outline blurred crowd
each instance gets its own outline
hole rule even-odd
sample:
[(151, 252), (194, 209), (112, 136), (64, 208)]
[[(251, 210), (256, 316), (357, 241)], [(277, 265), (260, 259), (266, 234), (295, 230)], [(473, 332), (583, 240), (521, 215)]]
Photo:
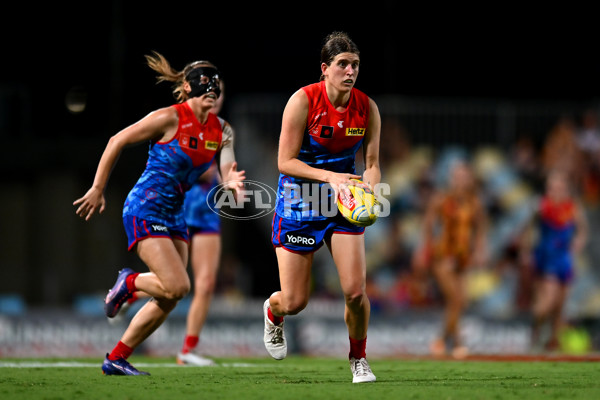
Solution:
[[(583, 253), (576, 258), (575, 277), (566, 309), (566, 317), (577, 318), (600, 313), (600, 271), (597, 267), (598, 254), (594, 230), (600, 220), (598, 209), (600, 202), (600, 128), (595, 110), (588, 110), (580, 118), (564, 117), (557, 120), (542, 142), (526, 136), (518, 138), (510, 148), (487, 146), (467, 149), (459, 146), (434, 147), (414, 142), (399, 120), (390, 118), (383, 119), (381, 156), (382, 182), (388, 183), (393, 191), (387, 197), (391, 205), (391, 214), (367, 229), (368, 287), (373, 313), (388, 314), (408, 309), (422, 309), (441, 306), (442, 299), (432, 274), (415, 268), (415, 257), (421, 244), (424, 213), (433, 193), (447, 185), (450, 167), (457, 159), (468, 163), (475, 176), (479, 193), (489, 217), (487, 265), (472, 265), (468, 270), (466, 292), (470, 308), (494, 317), (507, 317), (529, 312), (532, 300), (532, 269), (522, 245), (523, 233), (532, 216), (536, 199), (543, 195), (545, 174), (554, 169), (566, 171), (571, 178), (575, 196), (582, 202), (590, 225), (589, 241)], [(335, 268), (324, 258), (315, 268), (315, 296), (339, 298), (335, 276)]]

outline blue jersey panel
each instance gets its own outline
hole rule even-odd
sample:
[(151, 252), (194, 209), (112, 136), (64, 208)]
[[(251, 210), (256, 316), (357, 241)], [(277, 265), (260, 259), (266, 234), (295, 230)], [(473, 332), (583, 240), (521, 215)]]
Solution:
[(125, 202), (123, 214), (156, 221), (169, 225), (177, 225), (183, 223), (184, 219), (182, 207), (185, 193), (198, 178), (210, 166), (210, 162), (194, 167), (190, 158), (178, 146), (178, 142), (174, 140), (166, 144), (154, 144), (150, 150), (147, 166), (141, 177), (130, 192)]
[(220, 216), (214, 211), (215, 207), (215, 200), (213, 196), (209, 196), (210, 191), (219, 183), (216, 178), (211, 181), (205, 182), (199, 182), (193, 185), (191, 189), (186, 194), (184, 204), (184, 217), (187, 224), (191, 231), (196, 232), (220, 232)]

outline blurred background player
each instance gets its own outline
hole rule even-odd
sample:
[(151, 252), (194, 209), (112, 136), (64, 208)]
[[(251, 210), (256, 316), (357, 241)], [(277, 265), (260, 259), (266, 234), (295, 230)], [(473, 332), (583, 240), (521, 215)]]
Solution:
[[(216, 161), (199, 179), (186, 194), (184, 205), (184, 213), (191, 240), (190, 249), (190, 260), (193, 276), (193, 295), (188, 312), (186, 322), (186, 332), (181, 350), (177, 356), (177, 363), (198, 366), (206, 366), (215, 365), (214, 361), (199, 354), (195, 351), (198, 345), (201, 331), (206, 320), (216, 284), (218, 268), (220, 263), (221, 247), (221, 229), (220, 216), (214, 212), (214, 200), (208, 193), (219, 184), (219, 176)], [(220, 83), (221, 93), (215, 105), (209, 112), (218, 115), (223, 105), (224, 99), (224, 84), (221, 78)], [(209, 206), (209, 202), (213, 205), (213, 210)]]
[(477, 187), (472, 171), (466, 162), (456, 160), (449, 173), (448, 189), (438, 191), (432, 197), (425, 212), (423, 227), (424, 232), (423, 247), (418, 255), (415, 267), (421, 270), (431, 265), (432, 271), (444, 301), (444, 316), (443, 329), (440, 337), (433, 341), (430, 346), (431, 353), (437, 356), (446, 354), (447, 346), (450, 346), (452, 357), (463, 358), (468, 355), (468, 348), (464, 346), (460, 336), (459, 322), (466, 303), (465, 275), (469, 266), (482, 266), (486, 263), (487, 253), (486, 245), (487, 221), (486, 212), (478, 194)]
[[(345, 299), (345, 321), (348, 329), (350, 345), (349, 360), (354, 383), (376, 381), (366, 359), (366, 342), (370, 311), (370, 304), (366, 294), (366, 269), (364, 229), (348, 222), (337, 211), (334, 217), (325, 216), (320, 210), (323, 203), (329, 202), (329, 198), (319, 200), (308, 193), (302, 193), (302, 185), (313, 188), (313, 193), (323, 193), (320, 188), (328, 183), (337, 191), (351, 183), (351, 178), (361, 178), (356, 174), (355, 159), (357, 150), (363, 145), (365, 167), (363, 181), (372, 186), (380, 182), (379, 158), (380, 116), (375, 102), (354, 87), (358, 75), (360, 59), (358, 47), (345, 33), (335, 32), (327, 37), (321, 52), (321, 81), (304, 87), (291, 96), (283, 113), (278, 156), (279, 179), (277, 204), (272, 227), (272, 239), (278, 263), (281, 290), (274, 293), (264, 303), (265, 330), (264, 334), (265, 348), (274, 359), (283, 359), (287, 354), (287, 345), (284, 333), (284, 316), (297, 314), (306, 307), (310, 294), (311, 270), (314, 254), (325, 241), (331, 253), (338, 272)], [(299, 196), (295, 200), (291, 198), (291, 190)]]
[(231, 189), (241, 188), (245, 172), (237, 170), (232, 144), (232, 132), (228, 127), (228, 123), (210, 112), (215, 105), (220, 93), (218, 71), (212, 63), (205, 61), (190, 63), (181, 71), (174, 70), (163, 56), (156, 53), (146, 57), (148, 65), (159, 74), (158, 81), (175, 82), (174, 94), (179, 102), (172, 106), (159, 109), (110, 138), (98, 166), (93, 185), (84, 196), (73, 203), (78, 206), (76, 213), (87, 220), (105, 208), (104, 192), (111, 172), (124, 147), (150, 141), (150, 149), (145, 171), (127, 197), (123, 211), (123, 219), (128, 239), (128, 250), (134, 250), (151, 271), (142, 275), (128, 268), (120, 270), (117, 281), (105, 299), (105, 314), (114, 318), (125, 301), (137, 291), (143, 292), (152, 297), (138, 312), (111, 353), (106, 355), (101, 371), (108, 375), (148, 375), (136, 369), (127, 360), (136, 348), (161, 325), (176, 305), (190, 290), (190, 282), (187, 272), (189, 235), (183, 212), (184, 194), (210, 166), (218, 155), (220, 172)]
[[(547, 175), (545, 194), (540, 200), (536, 214), (537, 239), (534, 247), (530, 253), (533, 257), (534, 273), (534, 299), (532, 309), (533, 318), (532, 333), (532, 347), (535, 350), (543, 346), (546, 350), (556, 350), (558, 346), (558, 338), (563, 322), (563, 308), (574, 273), (574, 257), (580, 254), (584, 248), (587, 240), (588, 226), (583, 207), (573, 196), (569, 176), (563, 170), (553, 170)], [(543, 341), (541, 329), (546, 323), (550, 323), (550, 335)]]

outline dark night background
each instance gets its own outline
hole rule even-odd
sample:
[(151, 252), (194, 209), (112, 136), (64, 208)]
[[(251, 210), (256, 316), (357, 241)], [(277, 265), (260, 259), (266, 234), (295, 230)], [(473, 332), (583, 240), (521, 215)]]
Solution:
[[(144, 64), (144, 55), (157, 49), (178, 69), (196, 59), (209, 59), (219, 66), (227, 83), (228, 97), (243, 92), (274, 92), (290, 94), (300, 86), (318, 79), (320, 47), (325, 35), (335, 29), (348, 32), (361, 49), (362, 65), (357, 87), (372, 96), (391, 93), (412, 96), (591, 100), (597, 97), (597, 76), (600, 65), (594, 29), (588, 9), (530, 9), (492, 6), (471, 8), (413, 7), (401, 2), (243, 2), (241, 6), (225, 2), (183, 2), (172, 4), (111, 1), (103, 2), (44, 3), (34, 7), (25, 2), (3, 16), (9, 23), (3, 25), (2, 83), (26, 88), (32, 113), (32, 127), (36, 135), (47, 135), (50, 127), (64, 135), (106, 135), (133, 122), (152, 110), (171, 103), (169, 84), (155, 85), (154, 73)], [(88, 107), (84, 115), (70, 115), (64, 106), (65, 95), (72, 87), (83, 87), (87, 94)]]

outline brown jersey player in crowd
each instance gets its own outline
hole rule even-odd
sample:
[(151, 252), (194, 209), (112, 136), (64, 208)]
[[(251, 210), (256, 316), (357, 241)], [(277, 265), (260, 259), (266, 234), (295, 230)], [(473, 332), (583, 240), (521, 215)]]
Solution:
[(433, 273), (444, 300), (445, 313), (442, 334), (429, 345), (433, 355), (444, 355), (448, 344), (451, 348), (451, 355), (456, 358), (465, 358), (469, 350), (464, 346), (460, 336), (459, 325), (460, 318), (465, 306), (465, 274), (469, 266), (482, 266), (487, 259), (486, 232), (487, 220), (484, 207), (478, 196), (475, 179), (468, 164), (457, 160), (450, 170), (448, 189), (438, 191), (432, 198), (426, 210), (424, 220), (424, 245), (418, 258), (417, 267), (432, 266)]

